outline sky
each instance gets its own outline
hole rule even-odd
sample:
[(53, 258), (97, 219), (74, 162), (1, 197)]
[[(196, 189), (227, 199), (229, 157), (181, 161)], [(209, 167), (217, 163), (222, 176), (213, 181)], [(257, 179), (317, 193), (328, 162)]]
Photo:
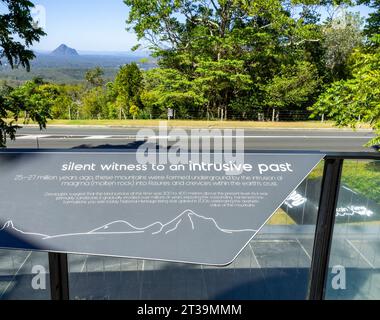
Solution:
[[(126, 21), (129, 10), (122, 0), (35, 0), (31, 1), (37, 6), (34, 16), (45, 16), (45, 31), (48, 35), (42, 38), (40, 42), (34, 46), (34, 50), (49, 51), (53, 50), (61, 44), (65, 44), (80, 51), (129, 51), (137, 42), (136, 36), (132, 33), (126, 32)], [(42, 6), (45, 14), (40, 10), (38, 6)]]
[[(122, 0), (31, 0), (36, 5), (36, 9), (33, 15), (41, 20), (45, 26), (44, 30), (48, 35), (40, 40), (32, 49), (39, 51), (52, 51), (61, 44), (65, 44), (82, 52), (123, 52), (128, 51), (138, 42), (135, 35), (126, 31), (126, 21), (129, 10)], [(354, 11), (360, 11), (363, 16), (367, 15), (369, 11), (367, 7), (357, 7)]]

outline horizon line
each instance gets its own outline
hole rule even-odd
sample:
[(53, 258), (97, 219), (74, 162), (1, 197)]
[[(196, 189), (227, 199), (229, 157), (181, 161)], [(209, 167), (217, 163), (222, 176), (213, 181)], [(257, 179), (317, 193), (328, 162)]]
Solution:
[[(151, 51), (147, 50), (136, 51), (128, 50), (124, 51), (120, 51), (114, 50), (116, 51), (111, 50), (107, 51), (99, 50), (100, 51), (86, 50), (79, 50), (72, 48), (75, 50), (79, 53), (84, 54), (97, 54), (102, 53), (109, 54), (113, 54), (117, 53), (122, 54), (137, 54), (142, 53), (147, 54), (151, 54)], [(55, 48), (50, 50), (46, 49), (32, 49), (33, 52), (38, 53), (51, 53), (58, 48)]]

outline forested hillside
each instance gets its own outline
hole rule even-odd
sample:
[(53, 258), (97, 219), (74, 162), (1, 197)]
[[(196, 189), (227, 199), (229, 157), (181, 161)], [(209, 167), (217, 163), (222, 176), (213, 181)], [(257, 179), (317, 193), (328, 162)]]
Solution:
[[(150, 58), (148, 54), (131, 54), (117, 55), (117, 53), (111, 55), (91, 54), (81, 54), (77, 56), (54, 55), (49, 53), (37, 53), (36, 58), (31, 61), (31, 70), (28, 72), (22, 68), (12, 69), (4, 58), (3, 65), (0, 65), (0, 79), (6, 80), (10, 83), (19, 84), (37, 77), (40, 77), (47, 81), (62, 84), (78, 84), (83, 82), (86, 72), (90, 69), (100, 67), (104, 70), (104, 77), (107, 81), (111, 81), (115, 78), (120, 66), (133, 62), (136, 62), (144, 70), (156, 67), (155, 59)], [(139, 62), (144, 60), (144, 64)]]

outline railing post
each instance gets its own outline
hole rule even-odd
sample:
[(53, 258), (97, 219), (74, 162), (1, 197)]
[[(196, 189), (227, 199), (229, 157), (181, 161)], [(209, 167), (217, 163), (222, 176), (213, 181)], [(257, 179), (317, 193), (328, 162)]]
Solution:
[(49, 266), (50, 276), (51, 298), (53, 300), (69, 300), (69, 288), (68, 269), (67, 254), (55, 253), (49, 253)]
[(337, 204), (338, 200), (343, 164), (343, 159), (326, 159), (325, 162), (324, 173), (317, 221), (313, 253), (310, 272), (309, 299), (312, 300), (323, 300), (325, 296), (325, 287), (328, 275), (329, 262), (335, 221)]

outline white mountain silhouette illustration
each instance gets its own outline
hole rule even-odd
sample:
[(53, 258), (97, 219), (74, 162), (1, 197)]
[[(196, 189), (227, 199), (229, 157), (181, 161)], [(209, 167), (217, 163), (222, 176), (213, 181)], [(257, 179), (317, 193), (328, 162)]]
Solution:
[[(19, 230), (12, 221), (7, 221), (0, 230), (0, 241), (4, 239), (4, 243), (21, 240), (20, 248), (28, 244), (34, 247), (48, 251), (94, 254), (141, 259), (215, 265), (225, 266), (232, 262), (234, 258), (245, 244), (258, 232), (250, 229), (242, 230), (233, 230), (222, 228), (215, 218), (207, 217), (198, 214), (191, 210), (186, 210), (165, 224), (158, 220), (147, 226), (137, 226), (127, 221), (120, 220), (114, 221), (92, 230), (88, 231), (71, 233), (47, 235), (29, 232), (30, 228), (25, 227), (26, 232)], [(218, 245), (224, 250), (215, 250)]]
[(43, 234), (37, 233), (33, 233), (25, 232), (20, 230), (15, 227), (13, 221), (9, 220), (4, 225), (0, 230), (0, 232), (6, 231), (12, 233), (20, 233), (24, 235), (35, 236), (44, 237), (48, 237), (48, 236)]
[(202, 226), (207, 225), (216, 229), (221, 232), (230, 234), (235, 232), (252, 231), (256, 230), (230, 230), (221, 228), (218, 224), (215, 219), (207, 217), (202, 216), (197, 214), (191, 210), (186, 210), (180, 215), (174, 219), (164, 225), (161, 230), (156, 233), (161, 233), (168, 234), (175, 231), (182, 230), (190, 230), (195, 231)]
[(137, 227), (126, 221), (120, 220), (119, 221), (115, 221), (107, 224), (99, 228), (97, 228), (89, 232), (88, 234), (111, 233), (125, 233), (140, 232), (144, 232), (148, 230), (149, 229), (153, 229), (158, 230), (164, 226), (160, 223), (155, 223), (147, 227), (141, 228)]
[(254, 230), (230, 230), (221, 228), (214, 219), (202, 216), (197, 214), (191, 210), (186, 210), (174, 219), (165, 224), (159, 222), (155, 222), (152, 224), (142, 228), (137, 227), (126, 221), (121, 220), (112, 222), (88, 232), (88, 234), (101, 234), (124, 233), (142, 233), (146, 232), (154, 235), (163, 234), (168, 234), (178, 230), (195, 231), (199, 227), (206, 224), (217, 229), (221, 232), (230, 234), (235, 232), (256, 231)]
[(186, 210), (175, 218), (165, 224), (158, 221), (151, 224), (145, 227), (137, 227), (130, 223), (122, 220), (114, 221), (88, 232), (78, 233), (63, 234), (51, 236), (43, 235), (45, 234), (23, 232), (15, 227), (12, 221), (6, 222), (0, 231), (12, 230), (13, 233), (18, 232), (26, 235), (30, 235), (42, 237), (44, 240), (74, 236), (97, 235), (128, 234), (138, 234), (144, 233), (154, 235), (167, 235), (176, 232), (186, 232), (197, 231), (203, 228), (213, 229), (218, 232), (229, 234), (244, 232), (256, 232), (256, 230), (249, 229), (239, 230), (233, 230), (221, 228), (214, 218), (205, 217), (197, 214), (191, 210)]

